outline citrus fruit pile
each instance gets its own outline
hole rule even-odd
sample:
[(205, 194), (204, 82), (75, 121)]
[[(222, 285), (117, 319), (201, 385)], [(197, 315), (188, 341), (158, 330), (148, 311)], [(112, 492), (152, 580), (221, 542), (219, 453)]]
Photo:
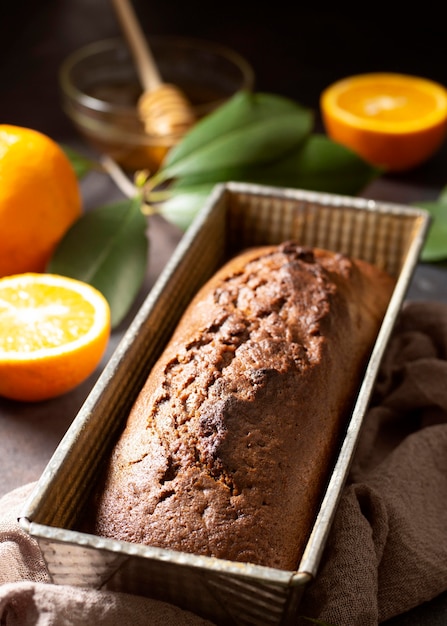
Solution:
[(110, 331), (110, 312), (108, 303), (100, 292), (86, 283), (66, 277), (44, 273), (26, 273), (0, 278), (0, 395), (20, 401), (39, 401), (60, 395), (74, 388), (94, 372), (106, 350)]
[(320, 101), (322, 119), (328, 136), (335, 141), (351, 149), (370, 163), (387, 171), (404, 171), (420, 165), (435, 153), (444, 141), (447, 131), (447, 91), (442, 85), (427, 79), (402, 74), (388, 73), (371, 73), (346, 78), (331, 85), (323, 91)]

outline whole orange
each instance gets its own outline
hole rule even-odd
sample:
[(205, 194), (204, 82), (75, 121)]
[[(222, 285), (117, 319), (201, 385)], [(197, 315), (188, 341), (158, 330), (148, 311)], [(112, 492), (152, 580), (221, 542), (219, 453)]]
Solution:
[(71, 225), (82, 214), (82, 200), (78, 181), (72, 165), (62, 149), (56, 142), (41, 132), (27, 128), (0, 123), (0, 276), (29, 272), (43, 272), (57, 244)]

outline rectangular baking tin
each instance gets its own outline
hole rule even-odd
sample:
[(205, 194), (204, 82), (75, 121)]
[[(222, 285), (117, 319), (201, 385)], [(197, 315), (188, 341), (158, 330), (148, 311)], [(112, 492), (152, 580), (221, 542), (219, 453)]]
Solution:
[[(297, 608), (306, 585), (315, 576), (356, 445), (358, 435), (381, 359), (416, 265), (429, 226), (429, 214), (421, 209), (351, 197), (239, 183), (218, 184), (191, 226), (185, 234), (48, 464), (21, 514), (20, 524), (38, 541), (54, 583), (117, 590), (161, 599), (190, 610), (219, 624), (258, 624), (263, 626), (294, 623)], [(296, 571), (287, 571), (193, 555), (106, 539), (79, 532), (74, 529), (100, 467), (122, 427), (129, 409), (149, 371), (165, 345), (191, 297), (227, 258), (248, 246), (277, 243), (294, 238), (305, 245), (329, 249), (362, 258), (383, 268), (396, 277), (397, 283), (378, 337), (337, 459), (303, 557)]]

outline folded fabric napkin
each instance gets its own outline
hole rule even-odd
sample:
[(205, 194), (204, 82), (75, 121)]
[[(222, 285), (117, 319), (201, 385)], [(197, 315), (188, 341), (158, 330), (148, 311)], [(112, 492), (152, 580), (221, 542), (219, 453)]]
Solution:
[[(316, 580), (309, 586), (299, 608), (296, 625), (307, 626), (311, 617), (335, 626), (373, 626), (436, 597), (447, 588), (447, 307), (441, 303), (406, 302), (401, 312), (384, 358), (348, 480), (341, 499)], [(48, 626), (102, 624), (108, 626), (120, 624), (204, 626), (210, 622), (165, 603), (125, 594), (52, 585), (36, 543), (17, 526), (17, 515), (31, 487), (27, 484), (0, 499), (0, 622), (2, 626)]]

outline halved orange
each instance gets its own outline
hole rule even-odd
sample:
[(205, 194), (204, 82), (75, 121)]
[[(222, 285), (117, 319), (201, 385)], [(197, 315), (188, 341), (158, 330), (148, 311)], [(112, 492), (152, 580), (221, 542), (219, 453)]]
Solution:
[(26, 273), (0, 278), (0, 396), (22, 401), (38, 401), (58, 396), (74, 388), (86, 379), (98, 366), (105, 352), (110, 334), (110, 308), (104, 296), (93, 287), (81, 281), (53, 274)]
[(447, 91), (442, 85), (427, 79), (403, 74), (389, 73), (370, 73), (345, 78), (327, 87), (321, 94), (320, 103), (322, 118), (328, 136), (333, 140), (353, 150), (366, 161), (387, 171), (401, 171), (410, 169), (422, 163), (434, 154), (442, 144), (447, 134)]

